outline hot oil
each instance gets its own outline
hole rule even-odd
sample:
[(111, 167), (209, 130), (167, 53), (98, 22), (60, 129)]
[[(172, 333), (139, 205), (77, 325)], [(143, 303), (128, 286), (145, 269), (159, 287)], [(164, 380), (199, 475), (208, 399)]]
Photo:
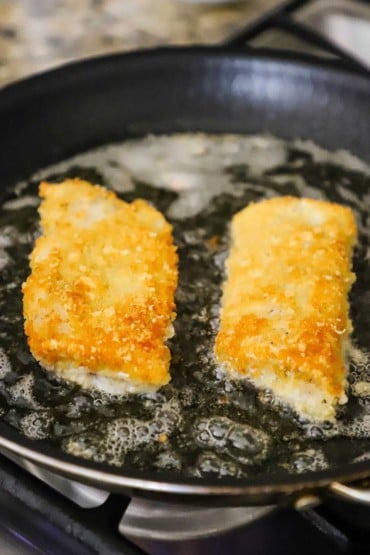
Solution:
[[(370, 359), (367, 350), (370, 312), (369, 220), (370, 182), (368, 167), (347, 152), (329, 153), (310, 143), (287, 143), (272, 137), (189, 135), (154, 137), (107, 146), (38, 172), (29, 181), (17, 184), (9, 193), (0, 213), (0, 415), (29, 438), (48, 441), (75, 455), (127, 468), (163, 469), (184, 475), (242, 476), (281, 472), (298, 473), (370, 457)], [(139, 197), (150, 200), (172, 222), (180, 259), (180, 280), (176, 301), (177, 307), (176, 334), (169, 344), (172, 352), (171, 383), (155, 394), (116, 396), (96, 391), (86, 391), (74, 384), (63, 382), (41, 369), (30, 355), (23, 332), (21, 285), (28, 273), (28, 256), (38, 232), (37, 189), (40, 178), (59, 181), (67, 176), (78, 176), (112, 188), (126, 201)], [(352, 317), (354, 324), (353, 345), (349, 381), (350, 401), (339, 412), (337, 422), (318, 425), (300, 421), (286, 408), (276, 403), (268, 392), (256, 392), (247, 382), (227, 380), (214, 366), (212, 352), (216, 332), (225, 259), (228, 251), (228, 223), (234, 214), (249, 202), (286, 194), (324, 199), (348, 204), (356, 214), (361, 238), (354, 262), (357, 279), (351, 294)], [(348, 437), (353, 439), (348, 450)]]

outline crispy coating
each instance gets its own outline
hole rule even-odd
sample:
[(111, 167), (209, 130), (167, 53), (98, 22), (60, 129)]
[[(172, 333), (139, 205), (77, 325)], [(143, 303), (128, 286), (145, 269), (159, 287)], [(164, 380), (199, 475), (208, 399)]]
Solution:
[(174, 294), (178, 278), (176, 249), (173, 243), (171, 226), (159, 212), (142, 199), (129, 204), (117, 198), (115, 194), (103, 188), (78, 179), (69, 179), (59, 184), (40, 183), (39, 193), (43, 200), (39, 209), (43, 234), (37, 240), (30, 258), (31, 273), (22, 288), (26, 335), (32, 353), (43, 366), (82, 383), (91, 384), (80, 376), (86, 372), (130, 382), (133, 390), (156, 388), (168, 382), (170, 353), (164, 341), (173, 334), (172, 321), (175, 315)]
[(289, 404), (300, 414), (314, 420), (332, 419), (335, 415), (336, 404), (345, 402), (346, 366), (345, 352), (351, 328), (347, 295), (355, 277), (351, 270), (351, 257), (356, 238), (356, 224), (350, 208), (327, 202), (289, 197), (280, 197), (249, 205), (233, 217), (231, 230), (232, 246), (226, 267), (227, 279), (224, 285), (220, 327), (215, 344), (215, 355), (219, 363), (239, 377), (247, 377), (255, 386), (270, 389), (277, 399)]

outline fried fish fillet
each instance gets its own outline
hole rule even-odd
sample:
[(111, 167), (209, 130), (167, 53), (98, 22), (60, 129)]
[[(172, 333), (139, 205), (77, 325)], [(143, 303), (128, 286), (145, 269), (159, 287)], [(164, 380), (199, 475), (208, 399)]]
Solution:
[(69, 179), (59, 184), (40, 183), (39, 193), (43, 200), (39, 209), (43, 234), (38, 238), (30, 259), (31, 273), (22, 287), (25, 324), (25, 331), (32, 354), (46, 368), (85, 387), (93, 387), (114, 392), (153, 390), (169, 381), (170, 352), (164, 341), (173, 334), (172, 320), (175, 316), (174, 294), (178, 278), (176, 249), (173, 243), (171, 226), (158, 211), (143, 200), (137, 200), (129, 204), (117, 198), (115, 194), (103, 188), (78, 179)]
[(334, 419), (337, 403), (346, 403), (346, 352), (352, 327), (349, 317), (348, 293), (355, 277), (351, 270), (351, 258), (357, 235), (355, 220), (350, 208), (327, 202), (289, 197), (280, 197), (249, 205), (233, 217), (231, 229), (232, 247), (226, 266), (227, 278), (224, 285), (219, 330), (215, 344), (215, 356), (219, 364), (235, 376), (246, 378), (257, 387), (270, 390), (276, 399), (289, 405), (301, 416), (318, 421)]

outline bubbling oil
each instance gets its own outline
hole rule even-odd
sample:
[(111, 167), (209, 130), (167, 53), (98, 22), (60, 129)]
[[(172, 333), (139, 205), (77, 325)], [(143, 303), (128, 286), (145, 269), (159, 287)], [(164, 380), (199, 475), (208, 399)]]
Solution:
[[(7, 191), (7, 200), (0, 209), (0, 416), (30, 439), (51, 442), (70, 454), (124, 468), (167, 471), (190, 476), (242, 477), (267, 473), (302, 473), (356, 460), (368, 460), (370, 451), (370, 355), (368, 351), (370, 260), (370, 176), (368, 166), (347, 152), (330, 153), (309, 142), (296, 141), (289, 143), (270, 136), (253, 136), (185, 134), (171, 136), (149, 137), (101, 147), (42, 170)], [(87, 391), (74, 384), (63, 381), (40, 368), (29, 352), (23, 332), (21, 285), (28, 273), (28, 256), (39, 232), (37, 187), (41, 179), (60, 181), (66, 177), (81, 177), (111, 188), (126, 201), (141, 197), (153, 203), (172, 223), (180, 260), (180, 280), (176, 298), (177, 314), (174, 337), (169, 342), (172, 354), (171, 383), (155, 393), (131, 395), (115, 395), (95, 390)], [(228, 247), (228, 224), (235, 213), (250, 202), (285, 194), (341, 202), (351, 207), (356, 216), (360, 237), (354, 260), (357, 279), (351, 294), (352, 319), (354, 323), (353, 348), (350, 354), (349, 403), (339, 409), (336, 422), (319, 424), (302, 421), (267, 392), (258, 392), (245, 381), (234, 381), (218, 371), (213, 362), (213, 342), (217, 332), (221, 290)], [(346, 440), (353, 437), (350, 453)]]
[(0, 348), (0, 379), (2, 379), (10, 372), (12, 368), (9, 360), (6, 354), (3, 349)]

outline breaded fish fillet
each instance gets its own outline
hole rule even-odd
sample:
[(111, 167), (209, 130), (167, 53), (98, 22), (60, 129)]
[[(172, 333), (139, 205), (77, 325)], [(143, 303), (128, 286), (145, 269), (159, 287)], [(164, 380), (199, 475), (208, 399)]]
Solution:
[(41, 183), (39, 192), (43, 200), (39, 209), (43, 234), (37, 241), (30, 258), (31, 273), (22, 288), (26, 335), (32, 353), (42, 366), (86, 387), (94, 387), (115, 392), (152, 390), (168, 382), (170, 354), (165, 342), (173, 333), (172, 321), (175, 315), (174, 295), (178, 277), (176, 248), (173, 243), (171, 226), (159, 212), (142, 199), (129, 204), (117, 198), (113, 192), (78, 179), (69, 179), (59, 184)]
[(355, 277), (351, 270), (351, 258), (356, 239), (356, 225), (351, 209), (333, 203), (289, 197), (280, 197), (249, 205), (233, 217), (231, 229), (232, 247), (226, 266), (227, 276), (223, 292), (220, 327), (215, 344), (215, 353), (218, 363), (236, 376), (248, 378), (256, 387), (271, 390), (277, 399), (288, 404), (300, 415), (317, 421), (334, 418), (336, 403), (346, 403), (346, 349), (351, 328), (347, 295)]

